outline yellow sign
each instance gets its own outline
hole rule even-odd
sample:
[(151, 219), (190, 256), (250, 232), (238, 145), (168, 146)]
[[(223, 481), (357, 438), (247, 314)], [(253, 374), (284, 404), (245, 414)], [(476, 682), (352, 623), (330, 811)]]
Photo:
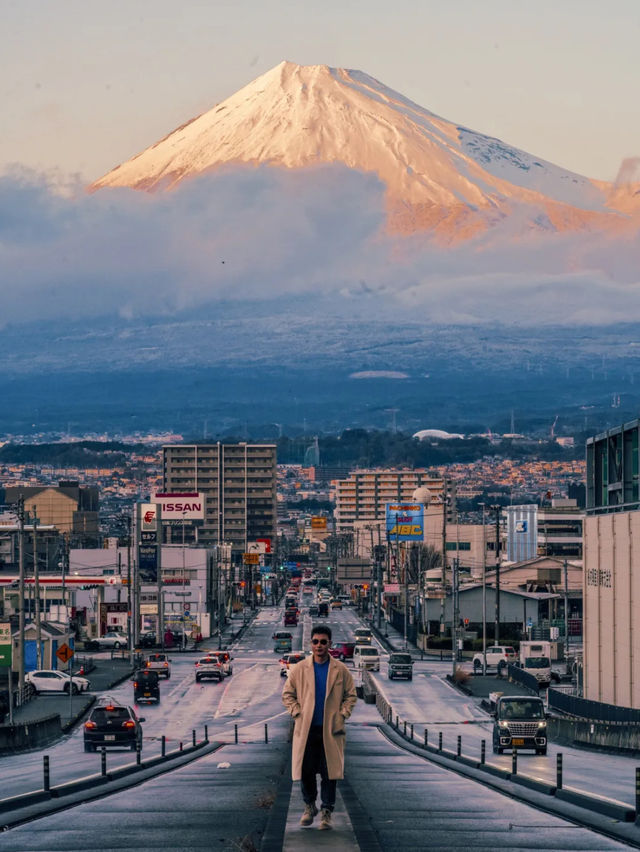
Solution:
[(56, 652), (56, 657), (63, 662), (67, 663), (72, 656), (74, 655), (74, 651), (65, 643), (63, 643)]
[(316, 516), (311, 518), (311, 530), (327, 530), (327, 518), (322, 516)]
[(259, 565), (259, 560), (260, 554), (256, 553), (243, 553), (243, 563), (246, 565)]

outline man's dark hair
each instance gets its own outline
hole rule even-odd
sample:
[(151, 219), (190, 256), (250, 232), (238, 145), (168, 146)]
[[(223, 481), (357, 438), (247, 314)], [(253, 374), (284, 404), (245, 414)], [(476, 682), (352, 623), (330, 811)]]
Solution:
[(322, 624), (317, 624), (312, 627), (311, 632), (311, 637), (318, 634), (326, 635), (330, 641), (332, 638), (332, 633), (331, 629), (328, 625)]

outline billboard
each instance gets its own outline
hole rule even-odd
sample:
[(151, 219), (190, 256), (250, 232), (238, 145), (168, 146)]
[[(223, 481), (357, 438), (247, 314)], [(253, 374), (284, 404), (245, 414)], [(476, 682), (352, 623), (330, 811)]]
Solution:
[(327, 518), (323, 516), (313, 516), (311, 519), (311, 529), (316, 530), (327, 531)]
[(205, 514), (205, 495), (197, 492), (179, 493), (170, 493), (156, 492), (153, 496), (153, 503), (161, 506), (161, 512), (162, 522), (189, 520), (204, 520)]
[(424, 503), (387, 503), (386, 508), (386, 528), (387, 536), (390, 541), (424, 541)]
[(143, 532), (157, 532), (157, 508), (155, 503), (139, 503), (140, 517), (140, 530)]

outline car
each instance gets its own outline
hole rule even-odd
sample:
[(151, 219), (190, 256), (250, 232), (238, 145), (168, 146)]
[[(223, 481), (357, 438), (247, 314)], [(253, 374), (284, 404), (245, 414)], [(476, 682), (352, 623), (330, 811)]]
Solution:
[(319, 613), (319, 608), (317, 604), (313, 604), (309, 606), (309, 616), (312, 617), (318, 617)]
[(102, 636), (94, 638), (85, 642), (85, 649), (90, 650), (115, 649), (128, 648), (128, 638), (126, 634), (116, 631), (109, 631)]
[(164, 653), (161, 652), (149, 654), (145, 662), (145, 668), (155, 671), (159, 677), (164, 677), (169, 680), (171, 673), (171, 669), (169, 657)]
[[(505, 669), (509, 663), (515, 663), (518, 658), (517, 651), (511, 646), (502, 645), (498, 646), (494, 645), (486, 648), (486, 668), (492, 667), (500, 670)], [(483, 656), (482, 652), (477, 652), (473, 658), (473, 667), (476, 674), (481, 673), (483, 666)]]
[(302, 651), (298, 651), (285, 654), (283, 656), (279, 661), (281, 666), (280, 675), (284, 677), (288, 676), (289, 670), (291, 666), (305, 659), (305, 653)]
[(222, 681), (225, 675), (222, 661), (215, 656), (205, 656), (196, 661), (195, 666), (195, 681), (199, 682), (204, 679), (214, 679), (218, 682)]
[(94, 752), (97, 748), (116, 747), (125, 747), (135, 751), (142, 748), (143, 735), (141, 723), (145, 721), (144, 717), (138, 717), (132, 707), (110, 702), (95, 705), (84, 725), (84, 752)]
[(413, 672), (413, 661), (409, 653), (391, 653), (388, 665), (388, 679), (393, 679), (399, 677), (403, 677), (412, 680)]
[(231, 676), (233, 672), (232, 662), (233, 658), (228, 651), (220, 650), (214, 650), (212, 651), (207, 651), (206, 656), (219, 660), (222, 666), (223, 674), (226, 676)]
[(274, 651), (291, 652), (292, 648), (292, 635), (290, 632), (282, 631), (276, 631), (272, 636), (274, 643)]
[(500, 755), (506, 749), (517, 749), (526, 748), (535, 750), (536, 754), (547, 755), (547, 715), (542, 699), (528, 695), (501, 695), (497, 700), (494, 714), (494, 725), (492, 734), (493, 752)]
[(348, 659), (352, 659), (355, 646), (355, 643), (347, 641), (338, 640), (334, 640), (329, 650), (330, 655), (341, 660), (343, 662)]
[(152, 670), (144, 668), (136, 671), (133, 676), (134, 698), (134, 702), (143, 702), (160, 701), (160, 694), (158, 674)]
[(362, 627), (358, 628), (354, 631), (355, 640), (356, 644), (364, 644), (371, 645), (372, 641), (372, 634), (370, 629)]
[(291, 609), (284, 612), (284, 626), (297, 626), (298, 622), (298, 613), (296, 609)]
[(149, 631), (142, 634), (139, 639), (139, 643), (140, 647), (147, 648), (155, 647), (158, 643), (157, 644), (156, 633), (153, 631)]
[(330, 602), (330, 606), (332, 610), (334, 609), (338, 609), (342, 610), (342, 603), (339, 599), (335, 599)]
[(328, 617), (329, 611), (329, 607), (327, 601), (321, 601), (318, 605), (318, 617)]
[(72, 695), (89, 690), (90, 683), (88, 679), (74, 674), (71, 678), (68, 673), (56, 670), (37, 670), (25, 674), (25, 681), (31, 684), (37, 693), (48, 692), (61, 692), (68, 693), (71, 688)]
[(380, 658), (378, 649), (370, 645), (356, 644), (354, 648), (353, 660), (356, 667), (366, 670), (380, 671)]

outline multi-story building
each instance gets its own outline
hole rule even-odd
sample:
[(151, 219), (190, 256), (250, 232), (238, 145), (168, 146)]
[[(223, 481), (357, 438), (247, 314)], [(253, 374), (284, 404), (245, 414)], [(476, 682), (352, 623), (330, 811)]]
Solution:
[(203, 525), (198, 529), (198, 542), (203, 545), (231, 544), (234, 553), (246, 552), (250, 543), (260, 539), (269, 539), (275, 543), (276, 531), (276, 444), (226, 444), (219, 442), (215, 444), (168, 445), (163, 447), (163, 491), (170, 493), (196, 492), (205, 495), (205, 516)]
[(553, 498), (550, 505), (531, 504), (505, 507), (507, 521), (507, 559), (511, 562), (519, 562), (533, 559), (537, 556), (547, 556), (574, 560), (582, 558), (584, 511), (579, 508), (575, 499), (561, 498)]
[(419, 487), (423, 486), (429, 489), (433, 498), (441, 500), (445, 486), (445, 480), (423, 469), (369, 469), (352, 471), (347, 479), (334, 481), (336, 504), (334, 514), (337, 532), (352, 531), (357, 522), (373, 522), (385, 518), (386, 503), (413, 502), (413, 493)]
[(640, 658), (640, 472), (638, 452), (640, 441), (640, 420), (635, 420), (587, 440), (587, 503), (584, 530), (584, 697), (626, 707), (640, 708), (640, 678), (637, 671)]
[(24, 501), (25, 520), (37, 517), (39, 525), (51, 525), (61, 533), (69, 535), (73, 544), (85, 546), (97, 546), (99, 535), (99, 489), (95, 487), (81, 487), (77, 481), (62, 481), (56, 486), (49, 485), (33, 486), (11, 486), (6, 488), (4, 498), (7, 505), (16, 504), (21, 497)]

